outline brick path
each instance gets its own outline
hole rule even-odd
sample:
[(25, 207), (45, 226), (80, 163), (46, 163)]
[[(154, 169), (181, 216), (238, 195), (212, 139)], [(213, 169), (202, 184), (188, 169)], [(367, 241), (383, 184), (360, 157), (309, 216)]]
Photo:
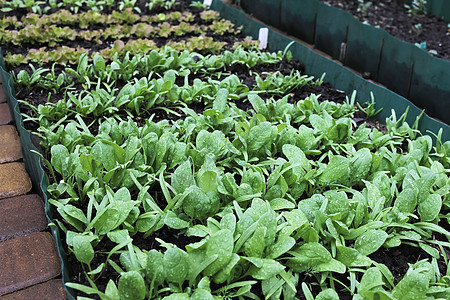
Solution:
[(47, 299), (52, 300), (67, 299), (62, 282), (58, 277), (61, 273), (61, 264), (52, 235), (47, 230), (47, 220), (45, 216), (43, 201), (40, 196), (30, 193), (32, 189), (32, 184), (22, 161), (22, 151), (19, 137), (13, 123), (2, 85), (0, 80), (0, 300), (10, 300)]

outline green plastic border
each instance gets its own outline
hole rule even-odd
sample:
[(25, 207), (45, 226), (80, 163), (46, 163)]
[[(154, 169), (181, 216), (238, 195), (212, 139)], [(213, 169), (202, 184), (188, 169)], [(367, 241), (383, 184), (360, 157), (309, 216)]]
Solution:
[(62, 265), (62, 280), (69, 300), (75, 300), (74, 294), (72, 289), (65, 286), (65, 283), (70, 282), (69, 271), (67, 267), (67, 260), (65, 251), (61, 241), (60, 235), (55, 225), (53, 225), (54, 214), (53, 207), (48, 203), (49, 195), (47, 191), (48, 184), (48, 180), (43, 168), (41, 158), (38, 154), (38, 150), (33, 144), (31, 140), (31, 133), (24, 128), (23, 119), (19, 109), (19, 107), (11, 76), (6, 70), (2, 52), (0, 46), (0, 75), (8, 104), (10, 109), (13, 120), (19, 134), (22, 147), (24, 163), (33, 185), (33, 190), (41, 196), (45, 204), (45, 213), (48, 220), (51, 233), (56, 243), (57, 249)]
[[(318, 0), (240, 0), (241, 7), (247, 12), (264, 22), (303, 40), (355, 70), (384, 85), (391, 90), (409, 99), (428, 113), (450, 125), (450, 61), (434, 57), (424, 50), (420, 49), (413, 44), (402, 41), (390, 35), (385, 31), (360, 22), (349, 12), (329, 6)], [(450, 0), (428, 0), (428, 7), (429, 11), (450, 21)]]
[(446, 0), (428, 0), (427, 4), (427, 8), (428, 12), (438, 17), (440, 17), (448, 22), (450, 22), (450, 1)]

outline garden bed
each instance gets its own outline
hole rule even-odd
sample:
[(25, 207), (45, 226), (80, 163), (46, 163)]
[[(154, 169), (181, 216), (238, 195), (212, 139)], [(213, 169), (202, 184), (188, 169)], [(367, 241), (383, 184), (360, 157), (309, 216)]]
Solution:
[(415, 5), (408, 5), (403, 2), (393, 0), (369, 1), (347, 1), (323, 0), (323, 2), (338, 8), (346, 10), (356, 16), (361, 22), (365, 22), (373, 26), (379, 27), (387, 31), (389, 34), (402, 40), (416, 45), (426, 50), (431, 54), (437, 57), (450, 60), (450, 27), (448, 22), (432, 15), (427, 15), (426, 5), (421, 1), (416, 1)]
[[(420, 108), (424, 109), (427, 114), (448, 124), (450, 120), (450, 89), (447, 80), (450, 76), (450, 61), (433, 56), (413, 43), (408, 43), (397, 38), (380, 28), (376, 28), (360, 21), (347, 11), (330, 6), (319, 0), (307, 0), (303, 1), (285, 0), (272, 1), (264, 0), (243, 0), (239, 2), (247, 13), (251, 14), (264, 22), (299, 38), (358, 72), (363, 77), (380, 83), (396, 93), (408, 99)], [(449, 6), (441, 1), (430, 1), (429, 10), (435, 13), (440, 2), (444, 8)], [(439, 31), (447, 30), (441, 26)], [(447, 11), (441, 11), (445, 15)], [(447, 42), (442, 41), (443, 45)]]
[[(368, 96), (366, 105), (358, 106), (354, 96), (334, 89), (322, 79), (305, 75), (303, 63), (293, 58), (288, 47), (276, 53), (258, 51), (256, 45), (215, 14), (180, 1), (168, 11), (173, 14), (178, 9), (193, 15), (193, 24), (211, 26), (200, 16), (209, 15), (214, 23), (227, 24), (224, 34), (201, 28), (210, 42), (180, 53), (198, 33), (161, 37), (161, 25), (154, 26), (153, 43), (145, 41), (143, 49), (136, 48), (137, 28), (121, 42), (113, 42), (117, 56), (110, 50), (112, 42), (103, 35), (83, 46), (90, 49), (88, 56), (82, 50), (70, 50), (59, 57), (53, 69), (52, 58), (42, 66), (14, 65), (29, 48), (6, 47), (6, 56), (15, 76), (15, 86), (27, 128), (39, 134), (42, 140), (39, 146), (47, 166), (49, 203), (54, 206), (54, 221), (67, 245), (70, 287), (103, 299), (139, 299), (148, 298), (185, 299), (211, 299), (213, 295), (232, 298), (330, 299), (387, 295), (400, 299), (427, 296), (446, 297), (450, 291), (447, 282), (448, 225), (450, 144), (438, 136), (434, 149), (431, 136), (420, 136), (418, 120), (414, 125), (404, 121), (412, 115), (391, 115), (384, 126), (371, 119), (377, 109)], [(162, 10), (148, 12), (138, 3), (142, 15), (161, 17)], [(62, 40), (59, 45), (42, 44), (52, 50), (65, 45)], [(161, 48), (164, 42), (179, 49)], [(170, 29), (181, 24), (168, 22)], [(90, 31), (102, 29), (98, 23)]]

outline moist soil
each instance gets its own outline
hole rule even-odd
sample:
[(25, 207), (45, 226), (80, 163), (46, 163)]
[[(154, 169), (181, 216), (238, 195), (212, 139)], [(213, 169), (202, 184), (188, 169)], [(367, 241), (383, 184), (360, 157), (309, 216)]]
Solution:
[(438, 53), (430, 53), (434, 56), (448, 60), (450, 60), (450, 29), (447, 22), (435, 16), (419, 13), (415, 16), (408, 14), (408, 9), (404, 7), (404, 1), (394, 0), (364, 0), (364, 3), (372, 3), (366, 10), (358, 9), (360, 6), (360, 1), (356, 0), (348, 0), (344, 1), (338, 0), (321, 0), (326, 4), (348, 11), (358, 18), (362, 22), (366, 22), (373, 26), (379, 26), (393, 36), (409, 43), (421, 43), (426, 42), (427, 50), (434, 50)]
[[(428, 254), (416, 247), (402, 245), (392, 249), (380, 249), (369, 257), (374, 260), (387, 266), (395, 277), (395, 282), (399, 281), (406, 272), (409, 263), (414, 263), (423, 258), (430, 258)], [(133, 244), (142, 249), (148, 250), (153, 249), (162, 250), (157, 238), (176, 245), (182, 249), (188, 244), (198, 241), (198, 238), (186, 236), (184, 231), (164, 227), (145, 239), (140, 233), (133, 236)], [(293, 70), (305, 71), (301, 61), (284, 59), (276, 65), (264, 65), (255, 67), (251, 69), (241, 66), (237, 66), (223, 70), (237, 75), (241, 81), (251, 89), (255, 86), (255, 73), (273, 72), (278, 71), (285, 75), (289, 74)], [(321, 95), (320, 101), (328, 100), (340, 103), (345, 102), (346, 96), (342, 91), (333, 89), (328, 83), (315, 87), (305, 86), (289, 92), (289, 101), (294, 102), (304, 99), (313, 93)], [(25, 100), (36, 107), (49, 101), (53, 103), (65, 96), (61, 93), (48, 96), (50, 92), (37, 89), (28, 92), (18, 91), (17, 98)], [(85, 271), (73, 254), (68, 254), (67, 265), (70, 275), (70, 281), (90, 286), (84, 274)], [(91, 264), (92, 269), (105, 262), (109, 251), (116, 245), (104, 237), (96, 247), (96, 254)], [(110, 278), (117, 283), (119, 276), (116, 270), (107, 264), (104, 271), (95, 277), (95, 283), (100, 291), (104, 291)], [(356, 127), (365, 122), (368, 127), (384, 131), (384, 126), (377, 122), (369, 119), (362, 110), (357, 109), (353, 119)], [(320, 292), (320, 287), (316, 284), (318, 280), (312, 273), (300, 274), (300, 282), (311, 283), (314, 295)], [(230, 43), (244, 39), (243, 35), (215, 36), (214, 40), (223, 40)], [(18, 53), (27, 51), (26, 47), (14, 47), (9, 44), (2, 48), (5, 52)], [(336, 282), (336, 289), (339, 293), (341, 299), (351, 299), (351, 294)], [(174, 10), (190, 10), (196, 13), (197, 9), (189, 6), (186, 1), (180, 1)], [(169, 119), (175, 120), (178, 118), (160, 111), (156, 111), (154, 120)], [(28, 105), (20, 104), (21, 112), (32, 117), (36, 117)], [(249, 101), (236, 103), (241, 109), (249, 111), (251, 107)], [(98, 50), (98, 46), (88, 42), (78, 44), (86, 48)], [(25, 122), (26, 128), (35, 132), (38, 126), (32, 122)], [(16, 74), (23, 69), (30, 70), (29, 65), (11, 69)], [(135, 121), (141, 123), (150, 116), (135, 116)], [(255, 286), (251, 291), (258, 295), (262, 295), (260, 286)], [(204, 110), (204, 106), (198, 104), (192, 108), (199, 113)], [(119, 254), (114, 254), (110, 258), (120, 265)], [(349, 279), (337, 276), (336, 279), (348, 285)], [(299, 287), (298, 298), (305, 299)], [(120, 90), (121, 86), (125, 85), (125, 81), (115, 86)], [(198, 78), (203, 79), (201, 75), (196, 75), (189, 79)], [(75, 291), (76, 295), (88, 296), (80, 292)], [(75, 85), (74, 90), (81, 89), (81, 85)], [(18, 16), (24, 13), (19, 10), (15, 12)], [(95, 135), (95, 123), (91, 129)], [(143, 6), (143, 1), (138, 1), (138, 5)], [(39, 140), (35, 139), (35, 143), (38, 147)], [(57, 71), (64, 68), (56, 66)], [(48, 158), (48, 153), (42, 153)], [(263, 99), (269, 95), (262, 95)], [(59, 214), (55, 211), (55, 217)], [(213, 285), (214, 289), (219, 287)], [(67, 225), (69, 230), (71, 225)]]

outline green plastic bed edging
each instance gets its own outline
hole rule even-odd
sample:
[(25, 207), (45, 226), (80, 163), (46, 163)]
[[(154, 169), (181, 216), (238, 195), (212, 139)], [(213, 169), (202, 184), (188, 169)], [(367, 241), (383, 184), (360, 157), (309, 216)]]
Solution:
[(48, 202), (49, 194), (47, 193), (48, 179), (44, 171), (42, 164), (41, 157), (38, 153), (38, 149), (34, 146), (31, 140), (31, 133), (27, 130), (24, 127), (22, 116), (19, 110), (19, 107), (15, 92), (11, 75), (6, 70), (0, 46), (0, 75), (8, 104), (16, 127), (19, 134), (22, 147), (24, 163), (33, 185), (33, 190), (41, 196), (45, 204), (45, 211), (49, 224), (49, 228), (53, 236), (56, 243), (57, 249), (62, 265), (62, 280), (69, 300), (75, 300), (73, 290), (65, 286), (65, 283), (70, 281), (69, 272), (67, 264), (66, 254), (63, 247), (59, 233), (56, 227), (53, 223), (53, 208)]
[[(384, 30), (360, 22), (349, 12), (330, 6), (318, 0), (240, 0), (240, 4), (244, 10), (264, 22), (301, 39), (359, 72), (367, 74), (369, 78), (378, 82), (422, 108), (431, 115), (450, 125), (450, 62), (433, 56), (413, 44), (402, 41), (390, 35)], [(434, 0), (428, 2), (428, 10), (450, 21), (450, 0)]]
[(428, 0), (427, 5), (427, 11), (432, 14), (443, 19), (448, 22), (450, 22), (450, 1), (446, 0)]
[[(346, 68), (335, 62), (320, 55), (298, 42), (294, 42), (290, 49), (294, 57), (301, 60), (305, 65), (307, 74), (319, 77), (326, 71), (326, 81), (330, 82), (334, 87), (350, 93), (354, 90), (358, 90), (357, 102), (365, 102), (370, 100), (370, 91), (374, 94), (377, 108), (384, 107), (383, 111), (377, 116), (379, 120), (383, 121), (395, 111), (398, 118), (409, 106), (409, 111), (406, 120), (411, 125), (422, 112), (409, 101), (391, 91), (369, 82), (356, 75)], [(0, 73), (8, 102), (22, 143), (25, 165), (33, 184), (34, 189), (41, 195), (45, 202), (45, 211), (50, 224), (50, 230), (54, 237), (62, 264), (62, 279), (64, 284), (70, 281), (70, 271), (67, 267), (67, 260), (58, 230), (53, 224), (53, 209), (48, 202), (49, 196), (47, 192), (48, 180), (43, 169), (41, 158), (36, 147), (32, 144), (30, 132), (24, 128), (22, 117), (20, 113), (11, 76), (6, 70), (0, 47)], [(260, 28), (265, 26), (261, 23), (247, 17), (242, 11), (224, 4), (219, 0), (214, 0), (211, 8), (219, 12), (223, 18), (228, 19), (238, 26), (243, 25), (245, 34), (257, 37)], [(420, 119), (419, 128), (423, 133), (430, 131), (436, 133), (442, 128), (442, 142), (450, 140), (450, 126), (437, 121), (424, 114)], [(284, 50), (288, 44), (293, 41), (289, 38), (269, 29), (269, 46), (272, 51)], [(72, 289), (65, 287), (69, 300), (76, 300)]]

